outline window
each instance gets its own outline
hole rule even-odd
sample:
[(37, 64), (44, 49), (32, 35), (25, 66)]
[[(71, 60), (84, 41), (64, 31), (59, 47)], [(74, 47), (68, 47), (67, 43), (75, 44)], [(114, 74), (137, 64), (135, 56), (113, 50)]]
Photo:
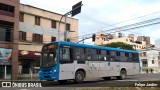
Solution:
[(40, 17), (36, 16), (35, 17), (35, 25), (40, 25)]
[[(104, 50), (100, 50), (99, 53), (99, 60), (103, 60), (108, 61), (110, 60), (110, 55), (109, 57), (110, 53), (111, 52)], [(107, 55), (107, 53), (108, 53), (108, 54)]]
[(51, 36), (53, 37), (51, 37), (51, 42), (56, 41), (56, 37)]
[(125, 54), (124, 52), (120, 52), (120, 56), (123, 56), (124, 58)]
[(60, 62), (63, 63), (72, 63), (73, 62), (72, 55), (73, 57), (72, 48), (69, 47), (71, 46), (61, 46), (60, 51), (60, 60), (61, 58)]
[(85, 49), (86, 54), (86, 58), (87, 60), (91, 60), (91, 49)]
[(105, 50), (100, 50), (99, 53), (99, 59), (102, 60), (106, 60), (106, 57), (105, 59), (106, 55), (107, 55)]
[(70, 24), (66, 24), (66, 30), (70, 30)]
[[(0, 41), (4, 41), (9, 42), (13, 41), (13, 35), (12, 37), (13, 29), (13, 25), (12, 27), (13, 23), (4, 22), (0, 22)], [(4, 23), (8, 24), (6, 25), (2, 24)], [(10, 24), (12, 25), (9, 25)]]
[(124, 55), (126, 55), (125, 52), (120, 52), (120, 61), (122, 62), (126, 62), (127, 61), (127, 57)]
[(7, 15), (8, 16), (12, 16), (13, 18), (14, 14), (14, 8), (16, 7), (8, 5), (1, 3), (0, 4), (0, 14)]
[(119, 56), (117, 56), (117, 52), (115, 51), (111, 51), (111, 59), (109, 60), (114, 61), (119, 61)]
[(128, 62), (133, 62), (133, 53), (129, 53)]
[(146, 52), (143, 52), (143, 56), (146, 56)]
[(69, 48), (62, 48), (62, 56), (63, 60), (70, 60), (70, 52)]
[(43, 41), (43, 35), (37, 34), (33, 34), (33, 38), (32, 36), (33, 42), (38, 42), (42, 43)]
[(56, 22), (57, 21), (53, 20), (51, 22), (51, 27), (56, 29)]
[(134, 62), (138, 62), (138, 58), (139, 60), (138, 56), (138, 55), (139, 54), (135, 53), (133, 54)]
[(24, 13), (20, 13), (19, 16), (19, 21), (24, 22)]
[(142, 61), (142, 67), (148, 67), (148, 65), (147, 61)]
[(26, 32), (20, 31), (19, 32), (19, 40), (21, 41), (25, 41), (26, 39)]
[(153, 65), (155, 63), (153, 59), (152, 62)]
[(128, 57), (129, 57), (129, 53), (125, 53), (125, 56)]
[(74, 47), (73, 54), (74, 52), (74, 59), (78, 59), (77, 60), (81, 59), (81, 48), (77, 47)]
[(117, 51), (116, 54), (118, 56), (120, 56), (120, 52)]
[(110, 51), (107, 51), (107, 55), (110, 55)]
[(111, 56), (117, 56), (117, 55), (116, 51), (111, 51)]
[(91, 52), (92, 56), (92, 60), (98, 60), (98, 50), (96, 49), (92, 49)]

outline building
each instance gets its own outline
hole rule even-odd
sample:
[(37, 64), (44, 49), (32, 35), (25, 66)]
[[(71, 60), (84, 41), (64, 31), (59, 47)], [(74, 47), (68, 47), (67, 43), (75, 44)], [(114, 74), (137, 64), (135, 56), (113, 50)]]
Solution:
[(17, 74), (18, 50), (18, 42), (19, 36), (18, 38), (19, 30), (18, 32), (19, 24), (19, 0), (0, 0), (0, 79), (4, 80), (9, 79), (9, 80), (11, 79), (16, 80), (17, 78)]
[(124, 36), (124, 34), (119, 32), (117, 32), (113, 34), (104, 34), (106, 33), (102, 31), (98, 31), (96, 34), (95, 43), (95, 45), (99, 45), (104, 44), (115, 42), (121, 42), (132, 45), (133, 47), (134, 48), (138, 50), (144, 48), (146, 48), (150, 46), (150, 37), (140, 36), (139, 36), (132, 34), (127, 35), (129, 36)]
[(148, 73), (146, 72), (151, 73), (151, 69), (153, 72), (153, 73), (157, 73), (160, 72), (160, 48), (150, 48), (146, 49), (142, 49), (138, 52), (140, 52), (140, 63), (141, 73)]
[(159, 38), (155, 40), (155, 47), (160, 48), (160, 38)]
[(78, 39), (73, 37), (77, 37), (78, 35), (78, 20), (73, 18), (67, 18), (66, 30), (65, 31), (65, 26), (64, 19), (63, 17), (61, 24), (59, 21), (62, 16), (63, 15), (53, 12), (49, 11), (35, 7), (29, 5), (21, 4), (20, 3), (19, 22), (19, 40), (18, 49), (19, 53), (18, 66), (18, 77), (21, 78), (26, 77), (30, 77), (29, 73), (30, 74), (33, 73), (33, 75), (37, 75), (38, 71), (36, 70), (39, 68), (40, 62), (40, 52), (43, 45), (52, 41), (57, 41), (58, 39), (58, 31), (59, 23), (60, 23), (60, 29), (59, 27), (60, 33), (60, 40), (64, 40), (64, 34), (67, 29), (67, 31), (71, 30), (73, 31), (74, 29), (74, 32), (70, 32), (68, 36), (69, 37), (68, 40), (72, 42), (77, 42)]

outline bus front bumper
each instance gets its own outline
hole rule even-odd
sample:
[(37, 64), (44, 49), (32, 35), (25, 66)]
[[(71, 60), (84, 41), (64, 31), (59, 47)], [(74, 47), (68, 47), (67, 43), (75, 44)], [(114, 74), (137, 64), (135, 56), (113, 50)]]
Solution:
[(46, 80), (51, 81), (49, 80), (54, 81), (58, 80), (58, 76), (55, 74), (39, 74), (39, 79), (42, 80)]

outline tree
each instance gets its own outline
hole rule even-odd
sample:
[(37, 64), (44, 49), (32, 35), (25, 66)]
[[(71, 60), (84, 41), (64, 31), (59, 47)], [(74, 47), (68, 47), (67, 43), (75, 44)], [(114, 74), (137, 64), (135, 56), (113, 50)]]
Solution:
[(103, 46), (108, 47), (119, 48), (123, 49), (134, 50), (133, 46), (122, 42), (112, 42), (112, 43), (100, 45)]

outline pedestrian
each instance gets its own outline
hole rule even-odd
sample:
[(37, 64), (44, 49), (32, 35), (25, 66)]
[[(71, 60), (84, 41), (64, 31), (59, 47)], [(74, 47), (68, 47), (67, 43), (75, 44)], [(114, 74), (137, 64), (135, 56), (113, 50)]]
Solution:
[(148, 69), (146, 69), (146, 73), (148, 73)]
[(153, 73), (153, 69), (151, 69), (151, 73)]

